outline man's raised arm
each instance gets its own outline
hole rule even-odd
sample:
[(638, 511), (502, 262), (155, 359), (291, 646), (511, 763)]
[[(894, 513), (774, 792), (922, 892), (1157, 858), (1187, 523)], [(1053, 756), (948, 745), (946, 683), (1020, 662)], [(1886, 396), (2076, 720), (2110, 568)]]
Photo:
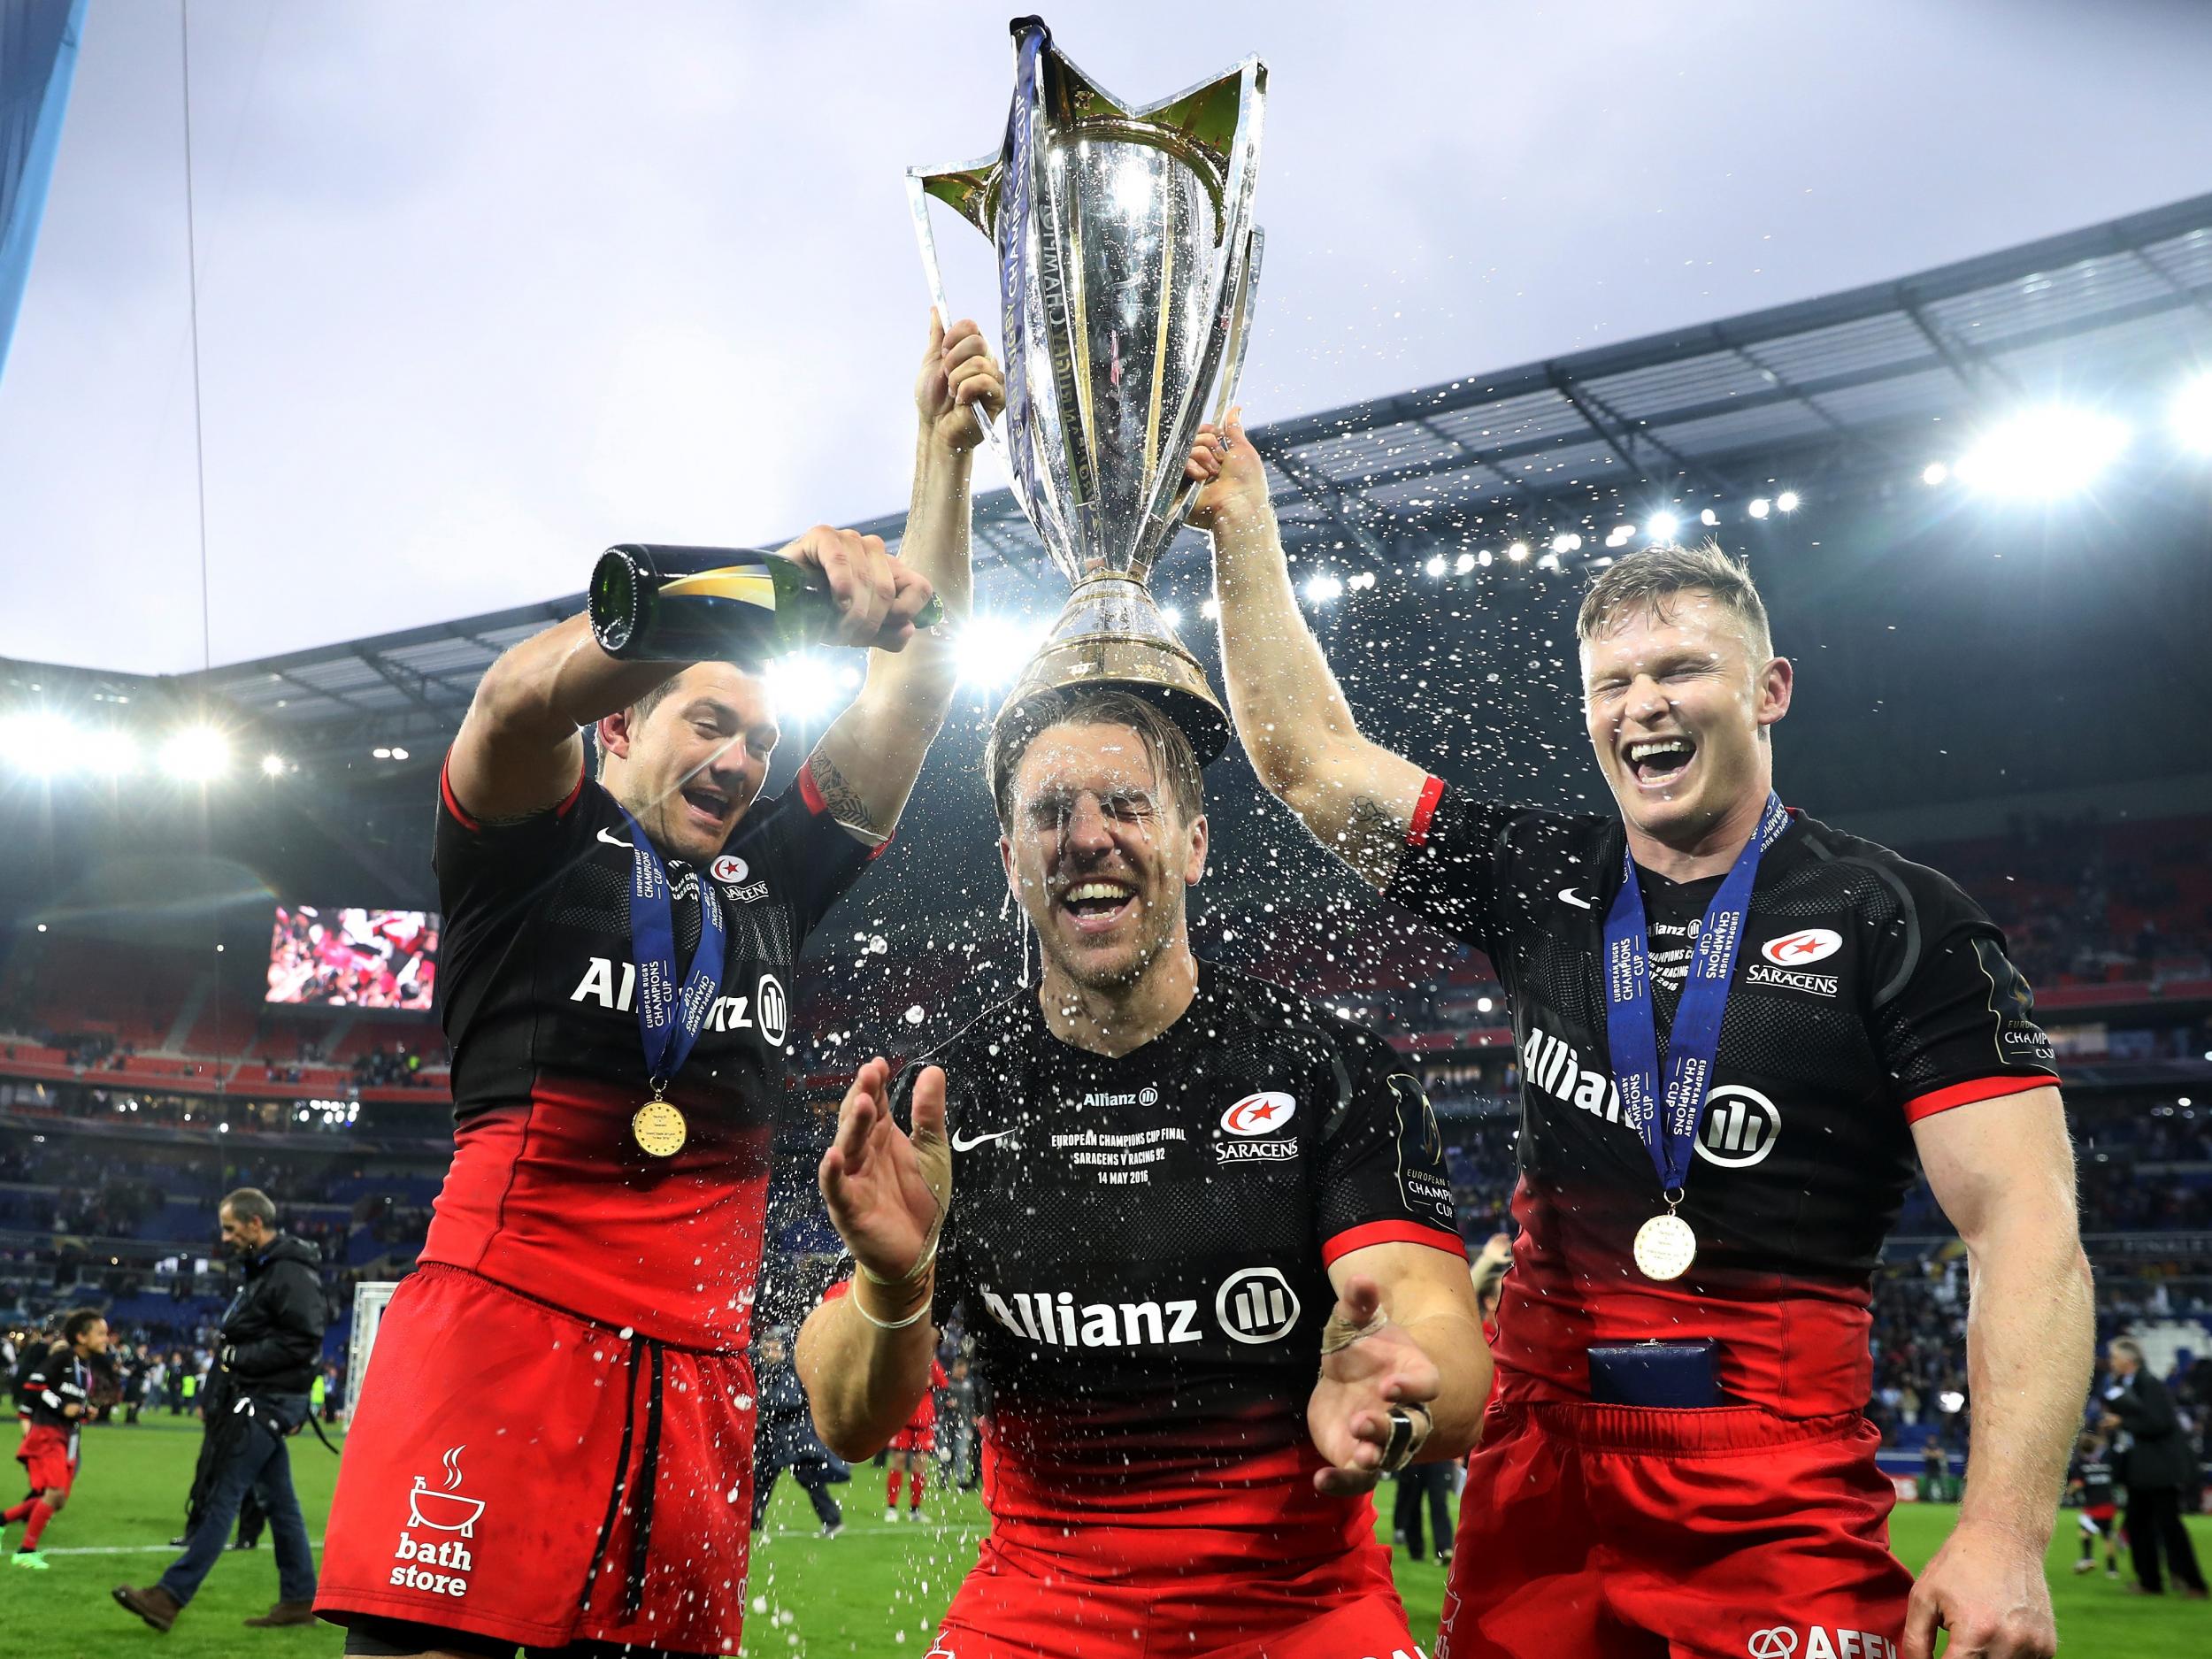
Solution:
[(854, 702), (821, 737), (811, 756), (811, 773), (831, 815), (865, 840), (887, 839), (907, 800), (926, 752), (949, 710), (959, 674), (955, 635), (971, 612), (970, 529), (973, 450), (981, 439), (978, 409), (995, 413), (1003, 406), (1003, 380), (974, 322), (962, 320), (947, 331), (933, 311), (929, 339), (915, 388), (919, 419), (911, 498), (900, 557), (903, 564), (927, 580), (943, 603), (946, 621), (895, 657), (872, 657), (865, 684)]
[[(518, 818), (555, 806), (574, 790), (584, 764), (580, 729), (629, 706), (688, 664), (618, 660), (600, 649), (584, 616), (557, 624), (509, 649), (485, 672), (448, 757), (447, 778), (455, 797), (472, 816), (487, 821)], [(818, 526), (780, 549), (781, 555), (824, 572), (841, 609), (839, 642), (896, 653), (912, 638), (911, 620), (930, 597), (930, 588), (887, 557), (879, 539)]]
[(1189, 521), (1212, 534), (1222, 649), (1233, 719), (1249, 760), (1263, 785), (1294, 812), (1322, 844), (1379, 888), (1388, 883), (1427, 778), (1422, 768), (1362, 736), (1347, 700), (1296, 603), (1260, 456), (1244, 434), (1239, 411), (1232, 411), (1224, 428), (1202, 427), (1186, 474), (1205, 481)]

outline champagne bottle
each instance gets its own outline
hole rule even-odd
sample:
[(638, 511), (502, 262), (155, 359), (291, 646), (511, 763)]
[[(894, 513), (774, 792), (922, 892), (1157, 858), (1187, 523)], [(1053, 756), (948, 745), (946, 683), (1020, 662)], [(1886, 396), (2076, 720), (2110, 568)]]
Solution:
[[(833, 638), (841, 617), (835, 599), (820, 572), (780, 555), (754, 549), (621, 543), (604, 551), (595, 566), (588, 591), (588, 617), (595, 638), (603, 649), (617, 658), (684, 662), (722, 659), (751, 664)], [(919, 629), (943, 619), (943, 604), (933, 594), (915, 621)]]

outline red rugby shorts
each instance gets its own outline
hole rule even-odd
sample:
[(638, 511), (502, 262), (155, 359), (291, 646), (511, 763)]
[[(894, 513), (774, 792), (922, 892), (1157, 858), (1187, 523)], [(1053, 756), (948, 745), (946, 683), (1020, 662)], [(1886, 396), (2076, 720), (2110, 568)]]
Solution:
[(754, 1417), (750, 1367), (744, 1355), (682, 1349), (580, 1318), (457, 1268), (429, 1263), (403, 1282), (386, 1312), (346, 1442), (326, 1540), (316, 1610), (336, 1623), (367, 1615), (468, 1632), (532, 1647), (591, 1640), (703, 1655), (733, 1651), (740, 1637), (748, 1549)]
[(1879, 1434), (1855, 1413), (1793, 1421), (1755, 1407), (1686, 1410), (1569, 1403), (1492, 1404), (1469, 1469), (1437, 1659), (1896, 1659), (1913, 1578), (1887, 1548), (1886, 1525), (1895, 1490), (1874, 1463)]
[(66, 1494), (72, 1487), (76, 1467), (71, 1459), (67, 1432), (50, 1425), (34, 1425), (27, 1429), (15, 1455), (25, 1465), (30, 1491), (58, 1489)]
[(898, 1431), (890, 1442), (887, 1449), (902, 1453), (926, 1454), (933, 1448), (933, 1425), (916, 1428), (910, 1425)]
[(957, 1592), (927, 1659), (1412, 1659), (1417, 1652), (1391, 1578), (1388, 1554), (1372, 1537), (1371, 1510), (1366, 1537), (1317, 1559), (1300, 1559), (1295, 1540), (1212, 1529), (1084, 1526), (1079, 1513), (1070, 1513), (1071, 1530), (1056, 1536), (1042, 1529), (998, 1527), (983, 1543), (979, 1561)]

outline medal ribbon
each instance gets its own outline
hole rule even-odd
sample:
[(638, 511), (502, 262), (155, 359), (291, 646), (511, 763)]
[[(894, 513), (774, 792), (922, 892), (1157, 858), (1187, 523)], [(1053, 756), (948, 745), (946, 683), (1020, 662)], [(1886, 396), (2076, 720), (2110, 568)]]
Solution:
[(1632, 856), (1624, 852), (1624, 879), (1605, 923), (1608, 1040), (1624, 1120), (1644, 1140), (1671, 1208), (1680, 1201), (1711, 1078), (1729, 988), (1761, 856), (1788, 827), (1791, 821), (1778, 795), (1770, 792), (1758, 829), (1738, 856), (1703, 918), (1671, 1032), (1663, 1094), (1660, 1087), (1657, 1039), (1651, 995), (1647, 919)]
[(634, 818), (617, 803), (630, 832), (634, 873), (630, 892), (631, 944), (636, 976), (636, 1010), (648, 1074), (657, 1097), (687, 1061), (718, 995), (726, 964), (726, 933), (718, 896), (703, 874), (698, 877), (701, 897), (701, 933), (689, 973), (679, 994), (675, 982), (675, 947), (672, 887), (661, 859)]

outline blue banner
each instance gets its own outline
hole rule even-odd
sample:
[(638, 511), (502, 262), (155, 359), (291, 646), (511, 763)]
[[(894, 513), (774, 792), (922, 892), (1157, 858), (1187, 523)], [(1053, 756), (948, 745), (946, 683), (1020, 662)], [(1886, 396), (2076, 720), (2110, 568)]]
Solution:
[(13, 327), (23, 298), (78, 52), (87, 0), (0, 0), (0, 373), (4, 373)]

